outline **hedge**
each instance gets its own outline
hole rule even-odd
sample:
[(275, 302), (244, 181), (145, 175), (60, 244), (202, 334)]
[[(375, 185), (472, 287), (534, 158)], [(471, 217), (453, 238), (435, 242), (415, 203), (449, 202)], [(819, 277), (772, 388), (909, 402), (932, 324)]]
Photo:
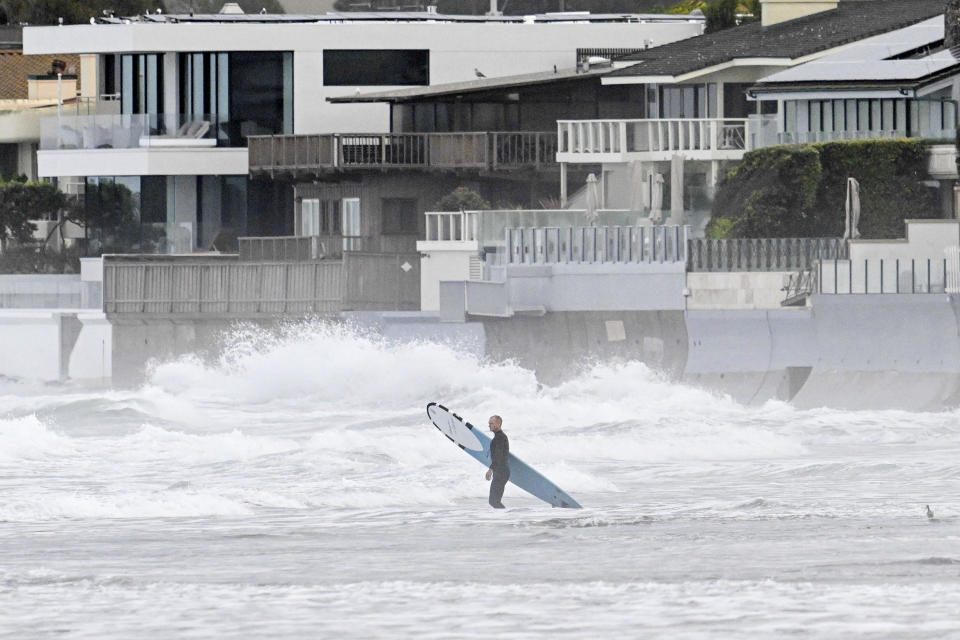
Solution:
[(858, 228), (863, 238), (903, 238), (905, 219), (941, 217), (935, 194), (920, 182), (926, 179), (926, 141), (913, 139), (838, 142), (768, 147), (746, 153), (743, 159), (727, 173), (718, 186), (707, 231), (711, 237), (840, 237), (844, 232), (846, 184), (847, 177), (857, 178), (861, 191), (861, 214)]

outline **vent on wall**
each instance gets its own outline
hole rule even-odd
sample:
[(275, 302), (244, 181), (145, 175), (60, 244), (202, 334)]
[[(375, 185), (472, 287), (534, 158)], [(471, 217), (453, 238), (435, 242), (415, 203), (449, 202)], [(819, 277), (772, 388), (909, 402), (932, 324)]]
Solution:
[(482, 264), (480, 258), (477, 256), (469, 256), (469, 280), (482, 280)]

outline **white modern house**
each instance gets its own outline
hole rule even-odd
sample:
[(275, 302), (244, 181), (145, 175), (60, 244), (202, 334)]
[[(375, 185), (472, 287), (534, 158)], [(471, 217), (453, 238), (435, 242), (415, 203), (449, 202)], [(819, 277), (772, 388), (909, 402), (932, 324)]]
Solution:
[[(105, 211), (132, 203), (144, 231), (142, 243), (129, 249), (183, 252), (209, 247), (222, 230), (234, 235), (292, 235), (293, 193), (289, 185), (248, 180), (247, 136), (349, 132), (380, 133), (390, 130), (390, 109), (384, 104), (330, 104), (328, 98), (353, 94), (374, 87), (424, 86), (476, 78), (574, 67), (582, 52), (633, 51), (699, 35), (704, 27), (702, 17), (568, 14), (519, 17), (447, 16), (425, 13), (290, 15), (146, 15), (127, 18), (98, 18), (88, 25), (25, 28), (25, 53), (77, 53), (95, 56), (98, 94), (117, 95), (120, 107), (118, 115), (60, 116), (44, 121), (38, 157), (39, 176), (83, 181), (87, 208)], [(104, 229), (99, 240), (108, 245), (110, 229)]]

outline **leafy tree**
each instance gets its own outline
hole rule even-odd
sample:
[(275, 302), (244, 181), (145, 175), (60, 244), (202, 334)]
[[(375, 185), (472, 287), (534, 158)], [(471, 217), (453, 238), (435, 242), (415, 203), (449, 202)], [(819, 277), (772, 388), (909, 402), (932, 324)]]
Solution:
[(140, 223), (140, 213), (134, 194), (126, 185), (110, 181), (102, 181), (96, 186), (88, 185), (83, 205), (68, 208), (65, 213), (65, 218), (86, 227), (88, 240), (87, 255), (96, 255), (107, 253), (124, 253), (135, 251), (150, 253), (156, 250), (166, 231), (154, 225)]
[(65, 24), (76, 24), (87, 23), (91, 17), (100, 16), (107, 10), (118, 16), (129, 16), (155, 12), (158, 8), (165, 11), (164, 0), (0, 0), (0, 23), (15, 24), (51, 25), (57, 23), (61, 17)]
[(843, 232), (847, 176), (857, 178), (861, 188), (861, 212), (859, 228), (863, 238), (894, 238), (903, 236), (905, 219), (940, 217), (939, 208), (934, 195), (922, 182), (926, 177), (926, 142), (919, 140), (867, 140), (765, 148), (747, 153), (741, 162), (728, 173), (718, 186), (708, 231), (710, 237), (811, 237), (840, 236)]
[(713, 216), (707, 232), (713, 236), (727, 235), (737, 237), (768, 237), (811, 236), (816, 235), (807, 223), (808, 213), (815, 200), (822, 170), (818, 153), (812, 149), (781, 146), (765, 149), (763, 153), (746, 154), (740, 164), (731, 170), (720, 184), (713, 203)]
[(476, 210), (490, 209), (490, 203), (486, 200), (478, 193), (462, 185), (440, 199), (435, 205), (436, 211), (453, 211)]
[(711, 33), (738, 25), (737, 18), (738, 0), (716, 0), (708, 4), (704, 11), (706, 19), (706, 33)]
[(36, 226), (30, 221), (55, 216), (64, 204), (64, 195), (51, 183), (28, 183), (14, 180), (0, 184), (0, 251), (6, 251), (9, 239), (19, 243), (27, 243), (32, 241)]

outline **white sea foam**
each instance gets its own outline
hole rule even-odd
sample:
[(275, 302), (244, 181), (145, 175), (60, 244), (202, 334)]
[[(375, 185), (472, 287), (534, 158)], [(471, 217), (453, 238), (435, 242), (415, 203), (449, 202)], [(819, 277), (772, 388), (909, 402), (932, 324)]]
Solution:
[[(669, 380), (640, 363), (595, 364), (560, 385), (537, 386), (533, 374), (512, 363), (487, 363), (446, 344), (393, 343), (347, 327), (316, 322), (293, 325), (278, 333), (242, 328), (228, 337), (225, 355), (215, 363), (192, 355), (157, 365), (143, 388), (107, 391), (1, 383), (0, 403), (0, 542), (6, 552), (0, 575), (0, 626), (13, 637), (127, 638), (131, 635), (217, 637), (557, 637), (749, 637), (804, 633), (817, 637), (956, 634), (956, 525), (960, 518), (960, 413), (801, 411), (777, 401), (755, 408)], [(505, 513), (487, 508), (484, 469), (429, 425), (424, 408), (438, 400), (480, 427), (493, 412), (503, 415), (512, 450), (586, 505), (583, 511), (554, 510), (509, 485)], [(466, 607), (496, 613), (476, 628), (451, 622)]]

